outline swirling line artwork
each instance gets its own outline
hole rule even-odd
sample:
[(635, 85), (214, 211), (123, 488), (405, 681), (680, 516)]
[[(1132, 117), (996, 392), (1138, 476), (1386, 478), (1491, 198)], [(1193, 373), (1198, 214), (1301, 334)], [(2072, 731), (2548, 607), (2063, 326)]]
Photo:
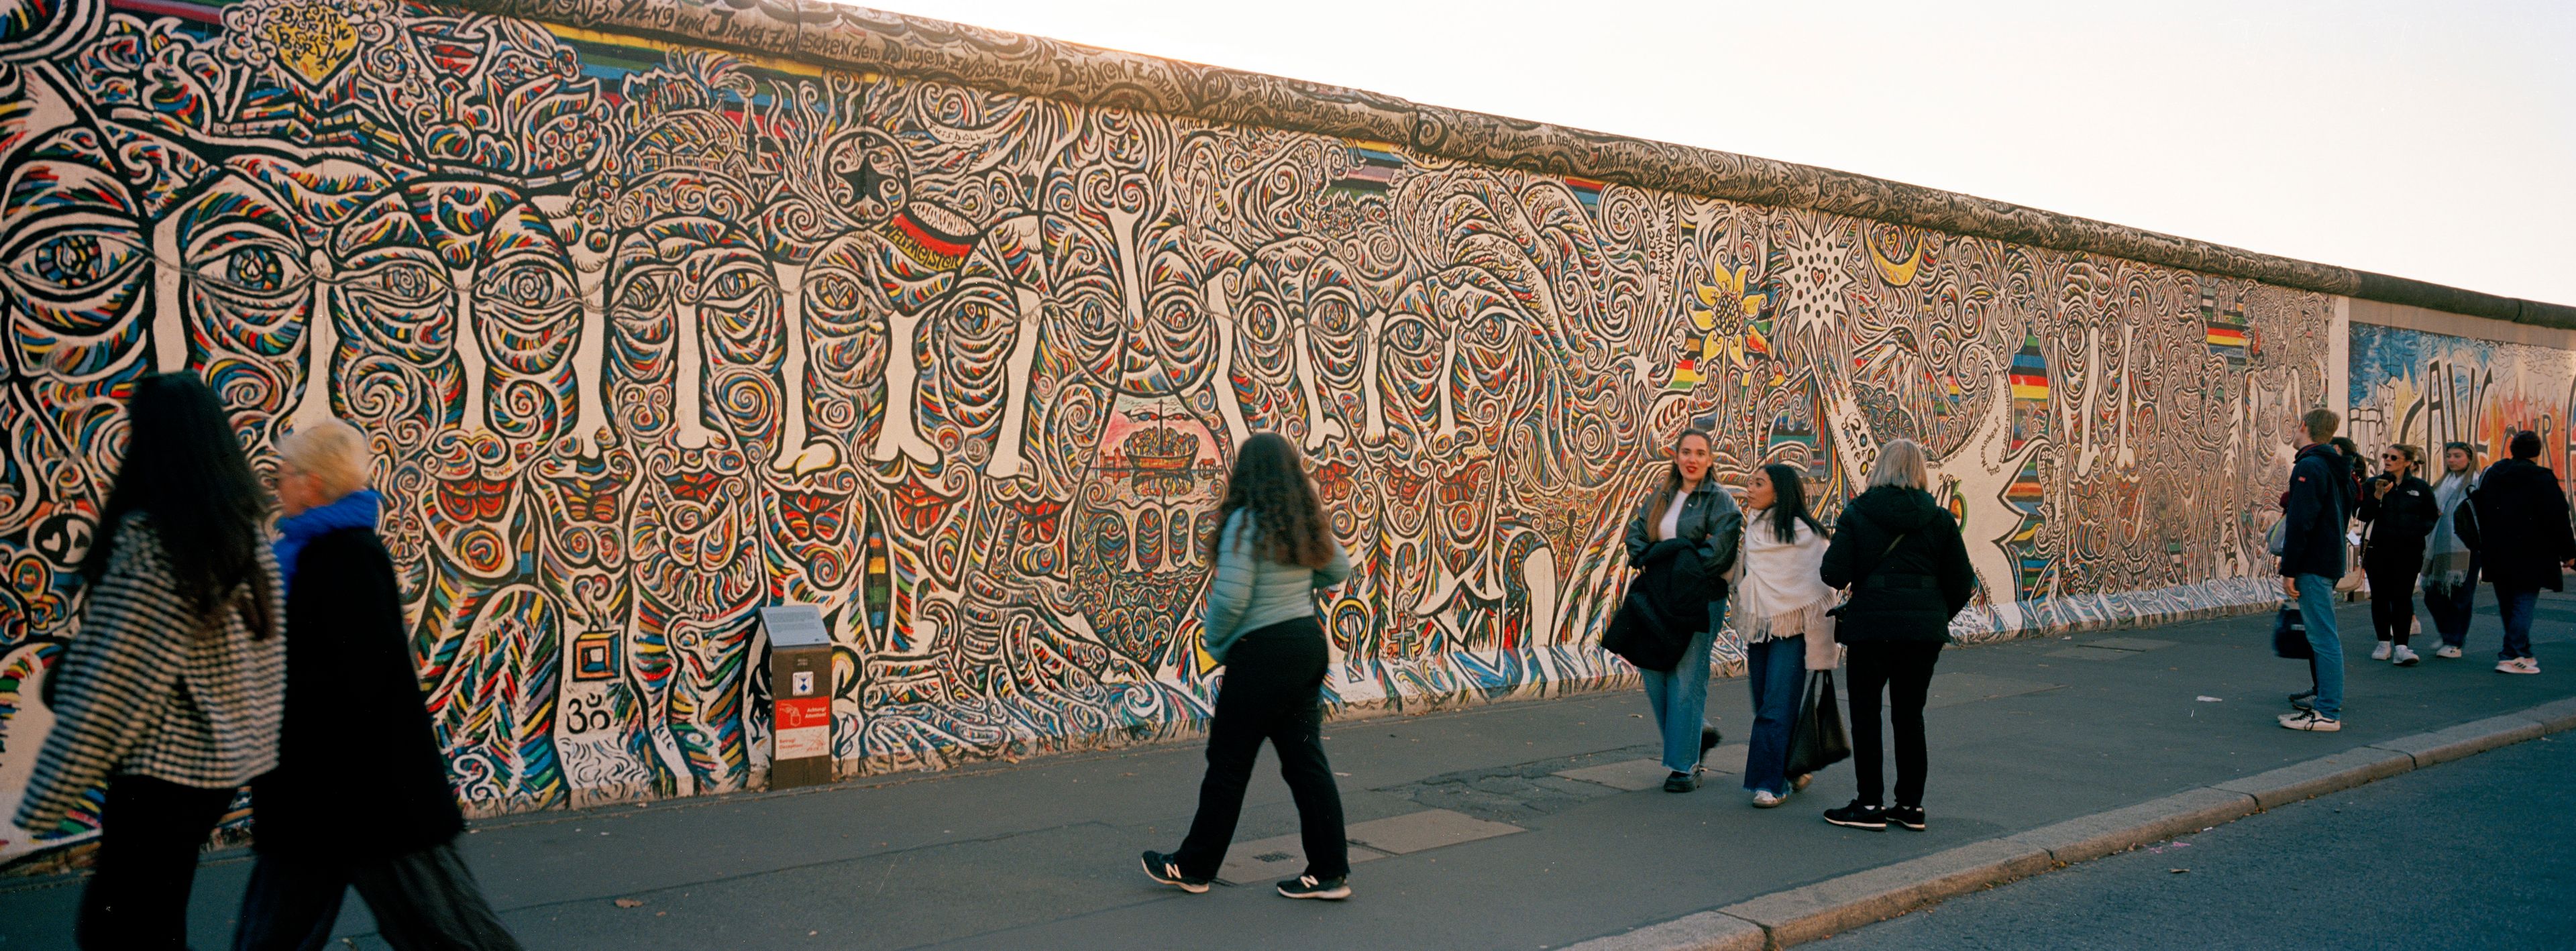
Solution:
[[(216, 9), (167, 0), (0, 0), (0, 72), (0, 279), (12, 328), (0, 395), (0, 809), (19, 789), (49, 718), (30, 690), (79, 627), (77, 572), (124, 438), (118, 398), (144, 373), (198, 372), (217, 386), (260, 464), (296, 422), (338, 415), (369, 434), (423, 689), (463, 799), (484, 813), (746, 789), (766, 768), (762, 605), (816, 604), (833, 632), (836, 755), (855, 773), (1167, 739), (1201, 726), (1222, 673), (1198, 646), (1210, 514), (1235, 444), (1261, 430), (1300, 444), (1358, 574), (1318, 604), (1334, 644), (1330, 699), (1347, 707), (1415, 709), (1628, 683), (1634, 674), (1596, 645), (1624, 582), (1623, 523), (1679, 426), (1709, 426), (1729, 484), (1773, 460), (1805, 464), (1826, 500), (1847, 496), (1887, 440), (1920, 439), (1937, 455), (1938, 492), (1965, 526), (1984, 593), (1957, 628), (1969, 640), (2252, 603), (2262, 596), (2256, 523), (2283, 472), (2278, 436), (2326, 391), (2334, 299), (2233, 279), (1876, 222), (1432, 158), (1393, 143), (1230, 125), (750, 57), (396, 0), (243, 0)], [(88, 836), (92, 820), (0, 834), (3, 858)]]

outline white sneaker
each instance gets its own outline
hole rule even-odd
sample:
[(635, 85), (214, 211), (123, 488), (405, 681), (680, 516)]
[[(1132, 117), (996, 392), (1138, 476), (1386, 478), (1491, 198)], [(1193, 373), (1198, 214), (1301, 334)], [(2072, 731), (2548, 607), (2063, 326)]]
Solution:
[(1752, 799), (1752, 805), (1757, 808), (1774, 808), (1784, 804), (1787, 800), (1783, 797), (1765, 790), (1761, 790), (1754, 793)]
[(2287, 729), (2316, 732), (2338, 732), (2342, 727), (2340, 720), (2325, 717), (2312, 710), (2304, 710), (2281, 715), (2278, 719), (2281, 726)]
[(2394, 647), (2392, 661), (2395, 666), (2402, 667), (2410, 667), (2416, 665), (2420, 660), (2419, 656), (2408, 646), (2401, 645)]
[(2391, 655), (2391, 641), (2379, 641), (2370, 656), (2371, 660), (2388, 660)]
[(2435, 650), (2434, 656), (2446, 659), (2458, 659), (2463, 655), (2460, 647), (2446, 644)]
[(2535, 658), (2517, 658), (2499, 662), (2495, 669), (2499, 672), (2511, 674), (2536, 674), (2541, 673)]

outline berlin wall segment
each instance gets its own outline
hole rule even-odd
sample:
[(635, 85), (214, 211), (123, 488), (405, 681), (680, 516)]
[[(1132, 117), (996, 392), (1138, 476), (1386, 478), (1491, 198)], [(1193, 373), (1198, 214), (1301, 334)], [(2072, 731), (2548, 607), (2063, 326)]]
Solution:
[[(1208, 512), (1235, 441), (1271, 429), (1303, 444), (1359, 573), (1323, 607), (1337, 656), (1327, 690), (1346, 707), (1409, 709), (1626, 682), (1633, 675), (1596, 646), (1623, 579), (1618, 534), (1677, 426), (1713, 427), (1727, 480), (1775, 459), (1805, 459), (1829, 499), (1848, 492), (1884, 440), (1914, 437), (1938, 454), (1938, 494), (1964, 522), (1985, 593), (1958, 625), (1967, 640), (2255, 605), (2271, 596), (2261, 544), (2292, 418), (2328, 393), (2336, 298), (2320, 292), (1875, 220), (1476, 164), (1396, 143), (1099, 106), (675, 44), (648, 36), (386, 0), (247, 0), (218, 8), (152, 0), (18, 2), (31, 16), (0, 19), (0, 172), (12, 184), (0, 244), (10, 320), (0, 532), (0, 808), (15, 799), (51, 719), (33, 688), (78, 624), (77, 569), (122, 444), (118, 396), (140, 374), (188, 369), (214, 382), (257, 458), (298, 420), (342, 416), (370, 434), (423, 682), (463, 800), (489, 813), (745, 789), (765, 766), (768, 686), (754, 617), (763, 605), (816, 604), (832, 634), (833, 756), (859, 772), (1171, 738), (1204, 721), (1218, 671), (1195, 642)], [(94, 813), (54, 830), (1, 830), (0, 857), (24, 857), (89, 837)]]

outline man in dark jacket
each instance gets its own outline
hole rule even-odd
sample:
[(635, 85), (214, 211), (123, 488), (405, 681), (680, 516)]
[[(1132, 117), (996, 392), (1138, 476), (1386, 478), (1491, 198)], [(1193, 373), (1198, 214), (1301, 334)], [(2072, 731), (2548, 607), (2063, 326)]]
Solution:
[[(1918, 831), (1927, 828), (1923, 800), (1928, 764), (1923, 714), (1938, 654), (1949, 639), (1949, 622), (1974, 596), (1978, 583), (1954, 517), (1929, 494), (1927, 455), (1915, 441), (1898, 439), (1881, 448), (1866, 490), (1841, 515), (1819, 571), (1828, 587), (1851, 589), (1851, 599), (1836, 612), (1835, 639), (1848, 647), (1852, 749), (1858, 796), (1851, 804), (1825, 812), (1826, 820), (1836, 825), (1877, 830), (1892, 822)], [(1882, 770), (1879, 724), (1882, 689), (1893, 734), (1897, 772), (1893, 805), (1881, 808)]]
[(2539, 589), (2562, 590), (2561, 565), (2576, 560), (2576, 528), (2571, 528), (2569, 503), (2553, 471), (2536, 463), (2542, 444), (2536, 432), (2518, 432), (2509, 443), (2511, 458), (2490, 467), (2469, 499), (2473, 517), (2455, 520), (2459, 538), (2474, 550), (2497, 594), (2504, 635), (2497, 671), (2514, 674), (2540, 673), (2529, 635)]
[(238, 949), (320, 949), (328, 940), (347, 890), (353, 885), (370, 905), (381, 937), (396, 948), (517, 949), (517, 943), (496, 918), (452, 845), (463, 822), (419, 685), (403, 623), (402, 601), (390, 555), (375, 531), (381, 500), (366, 482), (366, 438), (347, 423), (333, 420), (299, 428), (281, 442), (276, 491), (287, 516), (279, 522), (278, 559), (287, 582), (287, 689), (277, 768), (253, 783), (254, 833), (259, 859), (245, 895), (235, 943)]
[(2341, 646), (2335, 620), (2335, 581), (2346, 572), (2346, 527), (2353, 510), (2355, 488), (2348, 459), (2326, 443), (2340, 426), (2340, 415), (2319, 407), (2303, 415), (2300, 429), (2301, 447), (2295, 459), (2288, 489), (2282, 501), (2285, 525), (2279, 571), (2285, 595), (2297, 599), (2312, 652), (2315, 683), (2312, 693), (2293, 698), (2292, 704), (2303, 708), (2278, 718), (2285, 728), (2332, 733), (2341, 729), (2344, 673)]

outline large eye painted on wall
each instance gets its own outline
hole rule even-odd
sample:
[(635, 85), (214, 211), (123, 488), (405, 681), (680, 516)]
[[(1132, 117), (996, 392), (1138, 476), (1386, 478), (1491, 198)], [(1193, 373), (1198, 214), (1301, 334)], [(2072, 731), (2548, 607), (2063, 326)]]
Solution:
[(618, 290), (614, 305), (619, 311), (635, 313), (648, 313), (659, 312), (664, 308), (668, 298), (667, 273), (653, 273), (633, 276)]
[(266, 304), (306, 292), (310, 282), (309, 270), (300, 256), (300, 247), (275, 230), (252, 223), (232, 222), (205, 229), (186, 243), (185, 258), (193, 288), (220, 296)]
[(721, 307), (738, 307), (749, 303), (763, 291), (772, 289), (774, 285), (759, 267), (751, 265), (735, 265), (723, 269), (708, 279), (702, 288), (701, 300), (710, 305)]
[(475, 293), (479, 301), (505, 306), (524, 311), (543, 311), (568, 306), (575, 302), (576, 290), (571, 280), (559, 268), (538, 260), (521, 260), (488, 270), (476, 284)]
[(40, 233), (23, 240), (5, 262), (9, 275), (30, 293), (53, 298), (76, 298), (91, 295), (110, 282), (125, 275), (149, 256), (140, 244), (120, 234), (104, 230), (81, 228)]
[(406, 259), (396, 259), (354, 273), (341, 284), (345, 291), (385, 305), (409, 309), (435, 306), (448, 291), (449, 281), (442, 271), (424, 262)]

